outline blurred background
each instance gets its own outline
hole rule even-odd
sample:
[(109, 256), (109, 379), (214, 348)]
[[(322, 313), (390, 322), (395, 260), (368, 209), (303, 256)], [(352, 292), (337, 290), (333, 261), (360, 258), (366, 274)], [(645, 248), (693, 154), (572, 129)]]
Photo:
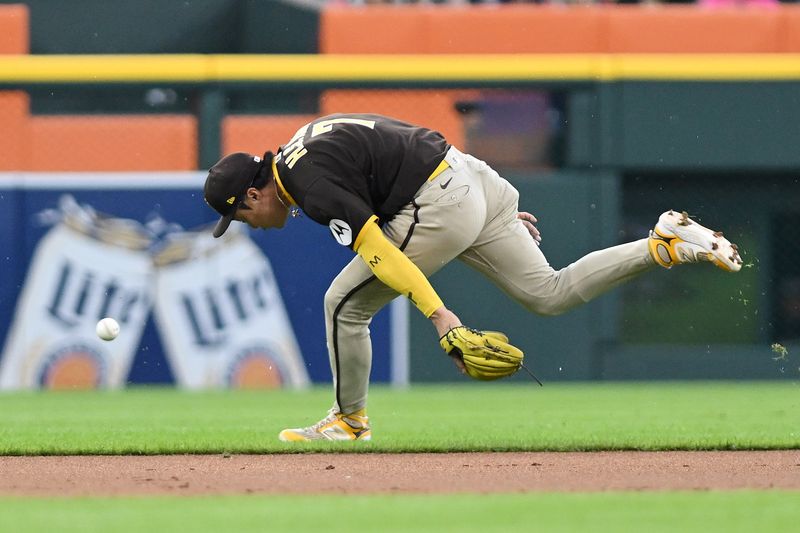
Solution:
[[(214, 214), (202, 201), (203, 172), (224, 153), (241, 150), (259, 154), (278, 147), (315, 116), (338, 112), (375, 112), (438, 129), (457, 147), (487, 161), (521, 191), (520, 207), (539, 217), (545, 256), (558, 269), (593, 250), (644, 237), (665, 209), (683, 210), (739, 244), (746, 267), (735, 276), (705, 266), (654, 271), (563, 317), (531, 316), (462, 264), (452, 264), (431, 279), (443, 298), (468, 325), (503, 330), (528, 353), (534, 369), (544, 380), (798, 379), (800, 371), (800, 150), (800, 6), (768, 0), (704, 0), (700, 2), (594, 2), (229, 0), (99, 0), (0, 2), (0, 210), (3, 271), (0, 292), (0, 388), (120, 387), (132, 383), (173, 383), (191, 388), (302, 386), (330, 381), (322, 311), (323, 291), (351, 255), (331, 241), (326, 230), (300, 217), (278, 233), (241, 231), (218, 243), (207, 238)], [(429, 322), (399, 301), (376, 317), (373, 381), (399, 384), (462, 379), (440, 352)], [(278, 76), (264, 68), (275, 54), (306, 59), (370, 54), (409, 70), (408, 78), (383, 78), (358, 69), (350, 79), (287, 68)], [(419, 69), (418, 58), (437, 57), (445, 73), (453, 56), (471, 58), (467, 72), (444, 76)], [(108, 314), (123, 322), (123, 335), (111, 344), (93, 338), (94, 322)], [(237, 70), (182, 75), (182, 65), (208, 57), (226, 66), (237, 55)], [(175, 75), (151, 74), (159, 58), (175, 58)], [(510, 65), (506, 75), (486, 74), (498, 65)]]

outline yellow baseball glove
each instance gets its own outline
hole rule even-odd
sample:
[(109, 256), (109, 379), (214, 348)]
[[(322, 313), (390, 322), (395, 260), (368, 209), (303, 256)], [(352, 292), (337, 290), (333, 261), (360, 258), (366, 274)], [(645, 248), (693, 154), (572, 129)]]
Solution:
[(493, 331), (480, 331), (461, 326), (449, 330), (440, 340), (440, 344), (447, 354), (462, 361), (467, 374), (471, 377), (478, 380), (493, 380), (509, 376), (517, 372), (522, 366), (524, 355), (522, 351), (509, 343), (507, 336), (502, 333)]

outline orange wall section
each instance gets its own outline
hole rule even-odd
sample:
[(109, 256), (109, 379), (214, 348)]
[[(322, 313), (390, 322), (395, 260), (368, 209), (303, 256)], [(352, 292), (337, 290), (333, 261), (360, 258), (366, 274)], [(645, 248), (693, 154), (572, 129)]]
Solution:
[(393, 6), (329, 6), (321, 14), (319, 43), (321, 53), (587, 53), (767, 53), (800, 52), (800, 6), (782, 5), (771, 9), (746, 7), (709, 9), (693, 5), (622, 5), (566, 6), (515, 4), (499, 6), (425, 6), (415, 5)]
[(408, 9), (397, 6), (376, 6), (365, 8), (332, 7), (321, 12), (319, 35), (320, 53), (425, 53), (429, 48), (427, 40), (428, 31), (426, 9)]
[(29, 126), (28, 122), (29, 98), (25, 92), (19, 91), (0, 91), (0, 170), (22, 170), (25, 164), (27, 147), (29, 140)]
[[(28, 127), (29, 99), (27, 94), (22, 91), (0, 91), (0, 170), (18, 170), (22, 168), (24, 163), (24, 153), (28, 140)], [(29, 25), (28, 10), (26, 6), (14, 4), (10, 5), (0, 5), (0, 54), (27, 54), (29, 49)]]
[(30, 145), (26, 170), (45, 171), (120, 171), (195, 170), (197, 165), (197, 126), (195, 117), (187, 115), (162, 115), (154, 116), (128, 115), (103, 116), (34, 116), (30, 118)]
[(422, 53), (546, 53), (550, 52), (571, 53), (600, 50), (603, 42), (601, 10), (590, 6), (576, 6), (572, 8), (538, 9), (535, 16), (531, 16), (531, 6), (510, 4), (499, 8), (495, 6), (480, 6), (464, 9), (451, 9), (445, 14), (432, 13), (424, 19), (425, 39), (428, 48)]
[(19, 4), (11, 4), (7, 5), (0, 5), (0, 54), (25, 54), (29, 53), (29, 16), (27, 6)]
[(701, 7), (663, 6), (655, 9), (643, 8), (632, 4), (608, 11), (605, 15), (605, 26), (606, 46), (603, 52), (614, 53), (777, 53), (783, 51), (780, 46), (781, 12), (772, 9), (732, 8), (705, 9)]
[(780, 34), (782, 40), (780, 45), (782, 49), (792, 52), (800, 53), (800, 4), (782, 6), (782, 26)]
[[(349, 54), (364, 53), (499, 53), (579, 52), (599, 49), (602, 43), (600, 8), (581, 6), (567, 9), (543, 7), (532, 10), (531, 6), (510, 4), (502, 6), (373, 6), (356, 8), (332, 7), (323, 11), (320, 23), (320, 52)], [(573, 31), (565, 32), (570, 27)]]

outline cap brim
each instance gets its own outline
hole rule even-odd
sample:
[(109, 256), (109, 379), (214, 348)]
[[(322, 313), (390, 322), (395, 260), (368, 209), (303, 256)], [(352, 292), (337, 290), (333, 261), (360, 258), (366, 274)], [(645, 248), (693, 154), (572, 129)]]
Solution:
[(230, 213), (230, 214), (222, 216), (216, 225), (213, 232), (213, 237), (217, 238), (221, 237), (225, 233), (233, 219), (235, 213)]

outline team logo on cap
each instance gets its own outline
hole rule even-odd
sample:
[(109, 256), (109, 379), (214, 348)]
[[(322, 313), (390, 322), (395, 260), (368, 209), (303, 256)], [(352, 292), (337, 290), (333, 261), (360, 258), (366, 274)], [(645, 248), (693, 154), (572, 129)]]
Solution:
[(226, 200), (226, 204), (227, 202), (230, 206), (231, 205), (233, 204), (235, 200), (235, 196), (232, 196)]
[(339, 219), (332, 219), (329, 224), (329, 227), (333, 236), (339, 244), (346, 246), (350, 245), (352, 242), (352, 231), (350, 227), (346, 222)]

